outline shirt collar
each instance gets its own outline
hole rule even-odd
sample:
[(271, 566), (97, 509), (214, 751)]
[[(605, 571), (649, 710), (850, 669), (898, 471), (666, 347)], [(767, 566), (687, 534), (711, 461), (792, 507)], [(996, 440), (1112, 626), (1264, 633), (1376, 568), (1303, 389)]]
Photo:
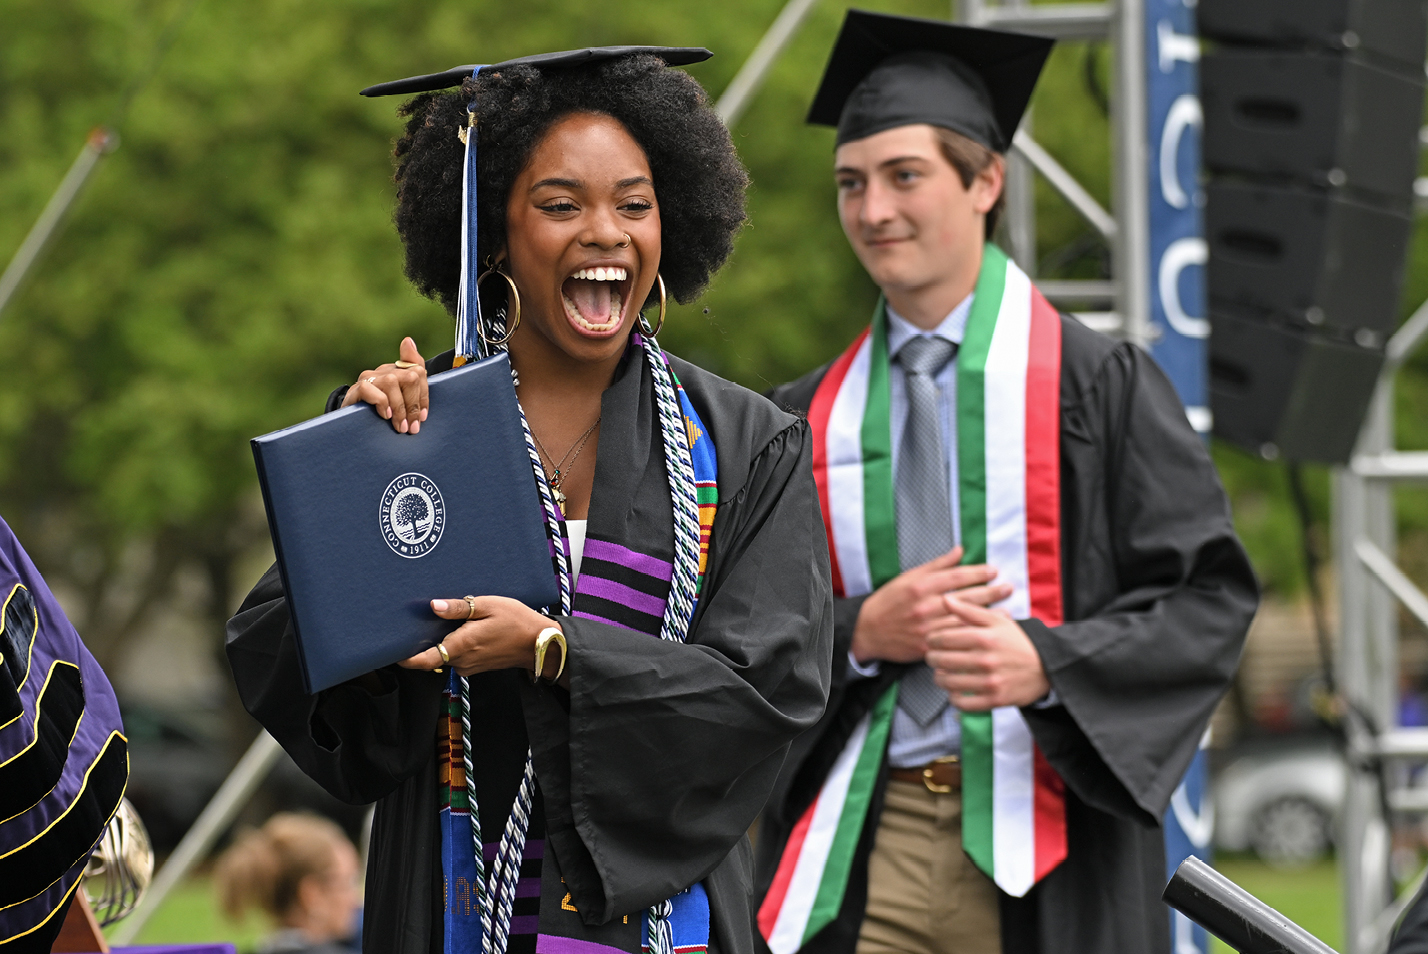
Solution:
[(943, 320), (936, 328), (929, 331), (917, 327), (898, 314), (888, 305), (885, 309), (888, 320), (887, 341), (889, 358), (895, 357), (903, 345), (914, 336), (934, 336), (941, 337), (960, 346), (974, 297), (974, 293), (965, 297)]

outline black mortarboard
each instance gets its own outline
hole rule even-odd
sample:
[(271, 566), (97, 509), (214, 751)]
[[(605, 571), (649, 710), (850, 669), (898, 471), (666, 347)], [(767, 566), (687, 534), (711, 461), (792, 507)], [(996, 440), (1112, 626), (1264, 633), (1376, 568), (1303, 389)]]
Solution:
[[(461, 266), (457, 305), (455, 364), (459, 366), (471, 357), (487, 354), (491, 346), (482, 335), (482, 319), (479, 287), (481, 272), (477, 249), (479, 232), (478, 225), (477, 149), (480, 132), (478, 103), (468, 103), (468, 122), (458, 133), (464, 146), (462, 196)], [(650, 55), (660, 58), (669, 67), (689, 65), (707, 60), (713, 55), (708, 49), (647, 46), (611, 46), (529, 55), (490, 65), (464, 65), (446, 71), (377, 84), (362, 90), (361, 95), (372, 97), (442, 90), (462, 85), (465, 79), (483, 70), (490, 71), (520, 65), (534, 67), (543, 71), (568, 69), (634, 55)]]
[(464, 65), (439, 73), (429, 74), (378, 84), (362, 90), (361, 95), (372, 97), (433, 91), (459, 86), (478, 69), (497, 69), (519, 65), (527, 65), (543, 69), (560, 69), (580, 66), (629, 55), (642, 54), (657, 56), (670, 66), (683, 66), (705, 61), (713, 55), (705, 48), (691, 48), (644, 46), (611, 46), (531, 55), (512, 59), (488, 66)]
[(954, 25), (940, 21), (849, 10), (806, 121), (836, 127), (838, 145), (903, 125), (925, 123), (950, 129), (1001, 153), (1007, 151), (1054, 41), (1042, 37)]

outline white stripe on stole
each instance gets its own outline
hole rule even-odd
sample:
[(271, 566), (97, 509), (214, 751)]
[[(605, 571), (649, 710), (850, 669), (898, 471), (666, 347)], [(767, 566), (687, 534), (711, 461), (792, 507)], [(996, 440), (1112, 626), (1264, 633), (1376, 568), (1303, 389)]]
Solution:
[[(988, 353), (985, 376), (985, 427), (987, 562), (999, 571), (998, 581), (1012, 584), (1014, 594), (999, 605), (1017, 619), (1030, 616), (1025, 480), (1026, 375), (1031, 317), (1031, 286), (1028, 277), (1009, 260), (1000, 309)], [(1010, 894), (1022, 897), (1034, 882), (1035, 854), (1034, 805), (1034, 762), (1030, 732), (1016, 706), (993, 710), (993, 852), (996, 883)]]
[(871, 722), (870, 712), (860, 720), (823, 785), (777, 920), (767, 943), (774, 954), (793, 954), (804, 944), (804, 935), (813, 906), (821, 886), (828, 857), (836, 835), (855, 767), (867, 738)]
[(872, 333), (866, 337), (849, 366), (834, 401), (828, 423), (826, 438), (828, 491), (834, 543), (845, 597), (860, 596), (872, 592), (872, 584), (864, 518), (864, 478), (862, 462), (862, 424), (867, 403), (871, 361)]

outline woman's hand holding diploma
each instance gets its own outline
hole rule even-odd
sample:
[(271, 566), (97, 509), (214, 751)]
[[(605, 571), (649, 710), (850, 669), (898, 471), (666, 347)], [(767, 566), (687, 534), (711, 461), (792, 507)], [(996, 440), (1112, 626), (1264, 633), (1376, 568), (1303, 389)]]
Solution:
[(427, 419), (429, 404), (427, 374), (424, 361), (412, 337), (405, 337), (400, 344), (398, 361), (382, 365), (376, 369), (363, 371), (347, 392), (342, 403), (342, 408), (363, 401), (373, 406), (381, 417), (390, 421), (392, 428), (400, 433), (418, 433), (421, 423)]
[[(532, 672), (535, 661), (535, 643), (537, 635), (548, 627), (561, 628), (555, 621), (531, 609), (515, 599), (493, 596), (480, 596), (469, 602), (463, 598), (431, 601), (433, 612), (442, 619), (467, 621), (442, 641), (450, 660), (449, 664), (462, 676), (517, 667)], [(401, 662), (403, 668), (431, 670), (447, 665), (438, 648), (432, 647)], [(547, 653), (543, 676), (549, 678), (559, 671), (563, 661), (559, 651)], [(568, 685), (568, 674), (561, 678), (561, 684)]]

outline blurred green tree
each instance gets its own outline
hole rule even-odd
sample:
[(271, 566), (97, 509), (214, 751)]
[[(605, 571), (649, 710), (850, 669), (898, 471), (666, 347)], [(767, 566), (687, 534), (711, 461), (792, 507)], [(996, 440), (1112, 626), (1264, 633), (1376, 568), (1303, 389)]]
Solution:
[[(167, 56), (126, 117), (121, 149), (108, 158), (28, 287), (0, 320), (0, 349), (11, 355), (0, 396), (0, 509), (54, 581), (73, 595), (77, 624), (102, 661), (113, 663), (155, 605), (171, 597), (177, 572), (197, 569), (209, 583), (205, 609), (215, 639), (251, 579), (240, 577), (239, 562), (267, 540), (246, 439), (314, 415), (330, 389), (393, 355), (400, 336), (411, 333), (427, 355), (450, 346), (450, 318), (407, 286), (393, 229), (390, 145), (399, 129), (394, 100), (363, 100), (355, 91), (372, 82), (479, 60), (602, 43), (705, 44), (718, 56), (691, 71), (717, 97), (782, 6), (782, 0), (728, 0), (719, 4), (638, 0), (595, 6), (570, 0), (428, 2), (269, 0), (227, 4), (198, 0)], [(831, 179), (832, 132), (802, 123), (844, 5), (819, 4), (733, 133), (752, 175), (751, 220), (731, 261), (700, 303), (672, 309), (664, 341), (673, 350), (760, 391), (832, 358), (867, 320), (876, 292), (840, 234)], [(0, 258), (18, 245), (91, 127), (111, 116), (127, 83), (147, 69), (155, 39), (187, 0), (2, 0), (0, 15)], [(1111, 197), (1106, 102), (1109, 55), (1104, 44), (1068, 43), (1057, 48), (1034, 102), (1035, 135), (1107, 205)], [(1223, 448), (1216, 452), (1257, 565), (1270, 586), (1291, 593), (1301, 582), (1280, 469)], [(1096, 276), (1106, 269), (1106, 248), (1042, 182), (1037, 185), (1041, 270), (1049, 276)], [(867, 0), (871, 8), (934, 17), (948, 15), (947, 0)], [(1403, 401), (1425, 407), (1428, 357), (1419, 357), (1402, 389)], [(1428, 445), (1428, 419), (1404, 413), (1400, 429), (1405, 442)], [(1421, 242), (1411, 271), (1409, 302), (1428, 294)], [(1428, 525), (1428, 509), (1408, 510), (1411, 534)]]

